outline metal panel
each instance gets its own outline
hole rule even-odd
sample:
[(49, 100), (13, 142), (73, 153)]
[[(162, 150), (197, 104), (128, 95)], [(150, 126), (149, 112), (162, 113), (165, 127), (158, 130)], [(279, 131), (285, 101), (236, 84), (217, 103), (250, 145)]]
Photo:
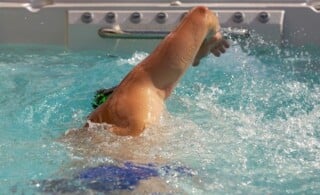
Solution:
[[(84, 3), (60, 3), (65, 1), (54, 1), (54, 5), (48, 5), (36, 9), (30, 8), (30, 4), (0, 2), (0, 43), (12, 43), (53, 44), (65, 46), (72, 49), (105, 49), (114, 51), (123, 46), (125, 50), (136, 49), (150, 51), (160, 40), (150, 40), (146, 41), (138, 40), (128, 40), (106, 39), (101, 38), (98, 34), (99, 28), (109, 28), (113, 29), (117, 26), (122, 30), (142, 32), (160, 31), (166, 33), (177, 25), (183, 13), (197, 5), (199, 1), (183, 1), (183, 3), (175, 6), (168, 4), (169, 1), (162, 1), (143, 3), (144, 0), (136, 1), (141, 3), (132, 3), (132, 1), (103, 1), (97, 0)], [(255, 32), (266, 41), (270, 41), (279, 44), (286, 43), (296, 45), (311, 44), (320, 45), (320, 37), (318, 33), (320, 30), (320, 12), (309, 4), (316, 5), (318, 1), (313, 0), (306, 3), (301, 3), (301, 1), (288, 1), (284, 0), (277, 2), (270, 0), (266, 3), (261, 3), (267, 1), (254, 1), (257, 3), (248, 3), (248, 1), (237, 1), (237, 3), (230, 3), (231, 1), (224, 0), (223, 3), (215, 3), (219, 1), (210, 1), (212, 3), (203, 3), (208, 1), (201, 1), (202, 3), (219, 14), (221, 25), (226, 28), (232, 27), (245, 28)], [(113, 24), (105, 20), (106, 15), (109, 11), (116, 13), (116, 19)], [(141, 21), (137, 22), (133, 22), (130, 18), (134, 12), (141, 12)], [(84, 13), (91, 13), (93, 17), (91, 22), (84, 22), (80, 19)], [(241, 22), (235, 22), (234, 18), (236, 13), (242, 13), (244, 17)], [(156, 15), (161, 12), (166, 14), (165, 21), (159, 22)], [(260, 13), (264, 13), (269, 19), (265, 22), (261, 22)]]

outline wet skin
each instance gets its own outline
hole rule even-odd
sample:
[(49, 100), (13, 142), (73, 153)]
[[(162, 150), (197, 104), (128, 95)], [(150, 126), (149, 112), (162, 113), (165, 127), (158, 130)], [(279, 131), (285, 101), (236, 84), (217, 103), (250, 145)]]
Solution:
[(198, 6), (189, 11), (178, 26), (167, 36), (149, 56), (131, 70), (119, 85), (108, 100), (97, 108), (89, 115), (88, 120), (94, 123), (107, 123), (112, 125), (107, 129), (118, 135), (125, 136), (137, 136), (141, 134), (145, 128), (158, 122), (161, 115), (164, 109), (164, 102), (170, 95), (175, 86), (191, 64), (195, 66), (199, 64), (201, 59), (211, 53), (218, 57), (229, 47), (228, 41), (224, 40), (220, 32), (220, 26), (217, 16), (207, 8), (202, 6)]

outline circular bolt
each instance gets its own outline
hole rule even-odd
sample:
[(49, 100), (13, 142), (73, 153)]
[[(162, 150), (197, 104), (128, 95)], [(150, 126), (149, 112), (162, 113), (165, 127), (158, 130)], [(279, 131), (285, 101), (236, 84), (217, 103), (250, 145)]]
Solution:
[(105, 21), (109, 23), (114, 23), (116, 19), (116, 14), (113, 12), (108, 12), (105, 17)]
[(239, 23), (243, 22), (244, 18), (244, 14), (241, 12), (235, 12), (233, 16), (233, 20), (235, 23)]
[(269, 13), (267, 12), (261, 12), (258, 17), (258, 18), (261, 23), (267, 23), (269, 21), (270, 17)]
[(93, 20), (93, 16), (90, 12), (86, 12), (82, 14), (81, 19), (82, 22), (87, 24), (92, 22)]
[(131, 22), (135, 23), (139, 23), (141, 21), (142, 15), (142, 14), (138, 12), (135, 12), (131, 14)]
[(162, 12), (160, 12), (159, 14), (158, 12), (156, 19), (158, 23), (163, 23), (167, 20), (168, 16), (166, 13)]

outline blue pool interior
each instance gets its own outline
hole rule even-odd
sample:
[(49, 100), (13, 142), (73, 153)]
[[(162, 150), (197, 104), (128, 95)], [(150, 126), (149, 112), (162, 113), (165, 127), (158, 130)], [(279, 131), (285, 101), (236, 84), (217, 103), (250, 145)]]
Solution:
[[(161, 130), (166, 136), (162, 143), (150, 144), (154, 134), (146, 132), (138, 141), (144, 144), (133, 146), (146, 158), (152, 159), (156, 155), (168, 159), (171, 164), (183, 165), (193, 170), (194, 177), (181, 177), (173, 174), (162, 178), (171, 187), (187, 193), (202, 194), (284, 194), (288, 193), (299, 194), (316, 194), (320, 190), (320, 47), (279, 48), (271, 45), (268, 49), (253, 49), (243, 50), (236, 44), (221, 58), (208, 57), (203, 60), (200, 66), (190, 68), (166, 103), (169, 114), (161, 123)], [(0, 110), (0, 191), (4, 193), (32, 194), (38, 192), (40, 187), (38, 181), (72, 177), (74, 173), (83, 168), (113, 162), (112, 157), (96, 154), (88, 157), (82, 153), (74, 153), (72, 146), (57, 141), (67, 130), (81, 127), (92, 109), (91, 102), (95, 90), (116, 85), (134, 65), (146, 57), (147, 53), (137, 51), (131, 55), (122, 57), (108, 55), (102, 51), (67, 52), (58, 47), (22, 45), (2, 45), (0, 49), (0, 102), (2, 106)], [(117, 150), (118, 145), (107, 140), (95, 147), (106, 147), (110, 150)], [(136, 142), (127, 138), (115, 137), (117, 143)]]

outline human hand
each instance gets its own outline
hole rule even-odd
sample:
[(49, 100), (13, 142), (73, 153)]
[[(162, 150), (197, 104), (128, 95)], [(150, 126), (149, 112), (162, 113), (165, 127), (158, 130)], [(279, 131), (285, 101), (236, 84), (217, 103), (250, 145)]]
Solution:
[(224, 39), (221, 33), (222, 32), (217, 32), (215, 35), (210, 38), (204, 40), (197, 54), (193, 63), (193, 66), (195, 66), (199, 65), (201, 59), (206, 56), (210, 53), (212, 53), (214, 56), (219, 57), (221, 54), (226, 52), (226, 49), (230, 47), (230, 45), (226, 39)]

